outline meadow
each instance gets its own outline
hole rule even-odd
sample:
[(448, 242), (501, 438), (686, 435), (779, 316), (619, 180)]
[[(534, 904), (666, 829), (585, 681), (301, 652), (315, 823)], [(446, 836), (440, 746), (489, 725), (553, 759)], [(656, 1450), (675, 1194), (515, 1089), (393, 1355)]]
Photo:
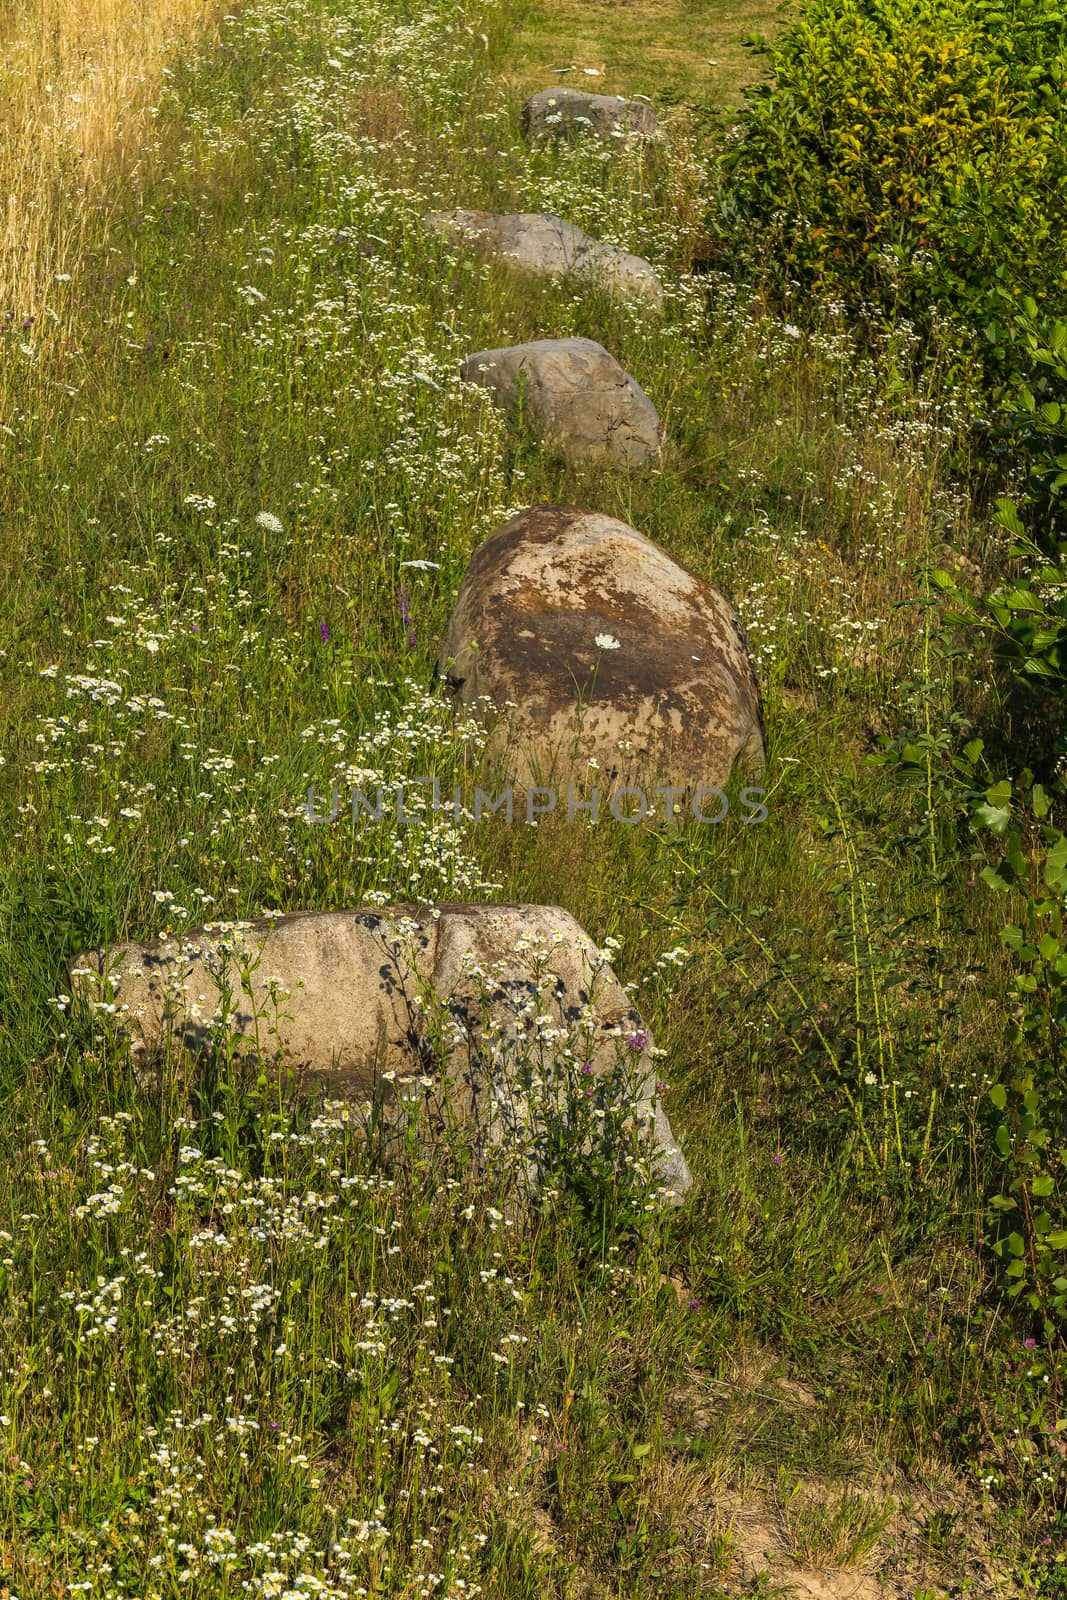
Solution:
[[(1067, 1594), (1067, 1351), (1054, 1281), (1006, 1274), (989, 1206), (1004, 1187), (996, 1102), (1016, 970), (990, 836), (961, 818), (960, 785), (980, 798), (1037, 724), (942, 598), (946, 583), (991, 584), (1012, 557), (974, 452), (985, 378), (973, 345), (948, 321), (929, 334), (904, 317), (864, 325), (830, 293), (801, 326), (732, 266), (712, 221), (739, 90), (765, 68), (745, 37), (780, 25), (766, 6), (513, 0), (246, 0), (229, 11), (113, 3), (90, 14), (126, 52), (79, 79), (62, 31), (74, 8), (40, 9), (40, 34), (0, 3), (5, 78), (21, 85), (6, 144), (9, 231), (0, 260), (0, 1244), (0, 1594), (5, 1600), (391, 1596), (395, 1600), (678, 1600), (755, 1593), (914, 1599)], [(90, 946), (291, 910), (453, 899), (562, 903), (609, 950), (663, 1050), (663, 1099), (697, 1182), (684, 1207), (649, 1208), (623, 1186), (593, 1199), (561, 1187), (518, 1215), (494, 1174), (473, 1174), (461, 1141), (384, 1158), (339, 1103), (288, 1102), (255, 1073), (198, 1077), (184, 1060), (138, 1072), (108, 1007), (73, 1003), (70, 964)], [(743, 619), (761, 680), (768, 733), (766, 822), (621, 827), (548, 817), (531, 826), (436, 810), (314, 827), (304, 812), (309, 787), (489, 780), (478, 723), (456, 719), (432, 681), (439, 642), (471, 551), (510, 514), (540, 501), (593, 507), (628, 521), (724, 591)], [(604, 343), (655, 400), (672, 445), (656, 470), (630, 475), (563, 467), (457, 376), (468, 351), (572, 332)], [(519, 278), (428, 235), (423, 213), (458, 206), (554, 212), (655, 262), (668, 286), (664, 317), (584, 286)], [(670, 135), (665, 147), (524, 146), (518, 110), (531, 87), (575, 81), (651, 96)], [(103, 109), (90, 139), (41, 108), (89, 85)], [(45, 38), (67, 65), (40, 84)]]

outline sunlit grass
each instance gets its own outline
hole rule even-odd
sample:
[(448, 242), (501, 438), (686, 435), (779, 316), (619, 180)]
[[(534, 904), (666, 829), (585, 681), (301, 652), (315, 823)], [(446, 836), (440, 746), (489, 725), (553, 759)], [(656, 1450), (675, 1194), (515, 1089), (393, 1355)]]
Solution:
[(650, 96), (665, 107), (683, 106), (705, 112), (730, 114), (739, 106), (744, 88), (762, 77), (760, 56), (754, 47), (760, 39), (771, 40), (781, 24), (781, 7), (772, 0), (744, 0), (728, 5), (719, 0), (547, 0), (526, 9), (507, 68), (509, 81), (525, 94), (558, 83), (587, 87), (599, 93)]
[(48, 314), (64, 323), (79, 294), (74, 275), (95, 227), (95, 214), (108, 193), (107, 182), (121, 172), (136, 185), (151, 138), (152, 114), (169, 60), (207, 33), (223, 7), (201, 0), (27, 0), (0, 10), (0, 195), (0, 316), (18, 324)]

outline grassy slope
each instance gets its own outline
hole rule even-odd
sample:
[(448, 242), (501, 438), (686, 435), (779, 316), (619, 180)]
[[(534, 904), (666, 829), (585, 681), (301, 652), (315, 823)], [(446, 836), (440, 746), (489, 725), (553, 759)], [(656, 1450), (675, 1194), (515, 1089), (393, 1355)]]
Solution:
[(614, 94), (650, 94), (663, 107), (681, 105), (733, 110), (740, 102), (741, 93), (759, 69), (752, 47), (754, 39), (771, 36), (780, 22), (781, 8), (771, 0), (740, 0), (726, 5), (722, 0), (546, 0), (521, 12), (505, 74), (517, 92), (532, 92), (557, 78), (578, 81), (586, 68), (598, 72), (597, 91)]
[[(1048, 1416), (1040, 1362), (1000, 1312), (981, 1258), (975, 1105), (1002, 983), (992, 917), (938, 808), (935, 760), (904, 784), (862, 762), (877, 733), (907, 727), (936, 741), (981, 696), (908, 600), (947, 523), (976, 560), (984, 550), (942, 474), (958, 401), (907, 387), (901, 348), (861, 361), (841, 328), (801, 341), (715, 284), (710, 331), (699, 292), (679, 288), (663, 327), (599, 297), (504, 277), (428, 241), (416, 219), (430, 204), (546, 205), (677, 268), (700, 221), (700, 159), (679, 112), (674, 156), (606, 167), (590, 152), (527, 155), (517, 136), (517, 105), (557, 12), (430, 18), (406, 33), (392, 8), (252, 3), (213, 58), (187, 64), (161, 114), (160, 153), (116, 204), (81, 267), (78, 345), (11, 337), (6, 348), (1, 540), (3, 1061), (7, 1090), (4, 1428), (23, 1468), (5, 1478), (0, 1547), (21, 1598), (93, 1578), (97, 1595), (176, 1594), (195, 1554), (201, 1595), (236, 1593), (207, 1528), (233, 1533), (236, 1566), (339, 1574), (319, 1552), (353, 1517), (351, 1568), (374, 1593), (421, 1594), (419, 1569), (500, 1597), (730, 1594), (770, 1547), (777, 1580), (866, 1557), (905, 1593), (1012, 1593), (976, 1556), (999, 1544), (1003, 1571), (1036, 1573), (1057, 1487), (1026, 1463), (1027, 1438)], [(693, 1203), (637, 1247), (624, 1235), (607, 1256), (572, 1218), (505, 1232), (482, 1195), (474, 1215), (421, 1167), (339, 1189), (368, 1163), (349, 1131), (273, 1121), (252, 1092), (188, 1105), (182, 1081), (138, 1088), (100, 1027), (54, 1014), (67, 960), (88, 942), (215, 914), (474, 892), (486, 881), (508, 897), (565, 902), (596, 936), (622, 936), (624, 974), (637, 980), (670, 945), (693, 953), (679, 982), (650, 981), (641, 1001), (670, 1055), (668, 1105), (701, 1182)], [(458, 770), (444, 718), (402, 687), (405, 674), (425, 685), (468, 552), (510, 508), (546, 497), (620, 513), (719, 583), (743, 610), (764, 677), (771, 737), (771, 819), (759, 829), (582, 833), (559, 825), (478, 833), (439, 822), (384, 841), (302, 829), (293, 814), (309, 776), (326, 785), (343, 726), (347, 759), (397, 772)], [(634, 480), (562, 469), (454, 383), (458, 353), (554, 330), (603, 339), (654, 396), (676, 448), (662, 470)], [(384, 1355), (350, 1286), (427, 1306), (428, 1284), (463, 1332), (382, 1317)], [(623, 74), (636, 7), (607, 14), (561, 54)], [(338, 1194), (346, 1226), (286, 1222), (309, 1189)], [(395, 718), (385, 754), (359, 742), (382, 712)], [(651, 92), (684, 82), (674, 53)], [(126, 1276), (114, 1329), (104, 1286)], [(272, 1286), (258, 1314), (241, 1291)]]

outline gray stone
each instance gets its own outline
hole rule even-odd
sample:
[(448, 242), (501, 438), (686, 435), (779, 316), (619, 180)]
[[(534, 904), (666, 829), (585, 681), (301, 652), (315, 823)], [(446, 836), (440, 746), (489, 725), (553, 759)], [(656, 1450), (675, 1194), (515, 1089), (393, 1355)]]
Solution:
[(661, 281), (649, 262), (614, 245), (595, 240), (575, 225), (553, 216), (527, 213), (500, 215), (482, 211), (460, 209), (429, 214), (422, 220), (429, 231), (450, 241), (474, 244), (483, 254), (504, 260), (534, 274), (556, 277), (571, 275), (594, 282), (627, 297), (639, 299), (661, 311), (664, 297)]
[[(652, 783), (672, 784), (691, 797), (700, 787), (722, 787), (735, 767), (758, 773), (764, 758), (761, 700), (744, 636), (726, 599), (642, 534), (605, 514), (541, 505), (513, 517), (476, 550), (465, 574), (440, 652), (438, 672), (465, 707), (487, 700), (496, 708), (511, 707), (493, 731), (489, 749), (517, 784), (555, 786), (563, 810), (568, 786), (600, 788), (605, 812), (614, 787), (628, 780), (641, 785), (653, 805)], [(699, 809), (714, 817), (720, 803), (708, 798)]]
[(461, 369), (464, 380), (489, 387), (509, 412), (531, 422), (544, 441), (570, 461), (642, 466), (659, 453), (663, 441), (658, 412), (639, 385), (600, 344), (585, 338), (534, 341), (526, 344), (477, 352), (466, 358)]
[(480, 1149), (519, 1138), (533, 1183), (559, 1180), (543, 1164), (544, 1137), (568, 1077), (590, 1064), (580, 1083), (609, 1098), (628, 1086), (627, 1116), (653, 1125), (658, 1178), (677, 1197), (689, 1189), (691, 1177), (656, 1098), (651, 1038), (604, 956), (569, 914), (556, 906), (447, 904), (290, 915), (245, 924), (213, 925), (167, 941), (117, 946), (82, 956), (71, 973), (76, 993), (111, 1006), (141, 1057), (172, 1041), (200, 1054), (211, 1049), (221, 1022), (256, 1058), (292, 1075), (295, 1088), (325, 1086), (342, 1099), (389, 1108), (398, 1086), (427, 1100), (432, 1123), (441, 1123), (450, 1108), (476, 1130)]
[(564, 138), (570, 140), (586, 134), (601, 138), (631, 138), (635, 136), (661, 142), (664, 136), (650, 107), (642, 101), (589, 93), (571, 88), (554, 88), (537, 92), (525, 102), (521, 114), (521, 129), (524, 137), (531, 142), (548, 138)]

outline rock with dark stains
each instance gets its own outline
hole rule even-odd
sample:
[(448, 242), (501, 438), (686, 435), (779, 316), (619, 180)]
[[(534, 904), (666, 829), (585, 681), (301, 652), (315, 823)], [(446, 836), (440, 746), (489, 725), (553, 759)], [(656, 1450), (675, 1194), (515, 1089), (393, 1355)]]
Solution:
[(489, 700), (501, 715), (489, 747), (518, 785), (554, 786), (562, 810), (570, 784), (577, 794), (597, 786), (605, 806), (613, 784), (629, 780), (644, 785), (671, 784), (689, 800), (702, 788), (721, 787), (736, 768), (757, 774), (764, 760), (761, 699), (744, 635), (723, 595), (633, 528), (606, 515), (560, 506), (537, 506), (512, 518), (475, 551), (465, 574), (440, 652), (438, 671), (460, 703), (468, 707)]
[(534, 1185), (561, 1178), (544, 1167), (554, 1125), (587, 1089), (607, 1115), (652, 1128), (657, 1178), (669, 1197), (684, 1194), (692, 1180), (657, 1097), (651, 1037), (604, 956), (565, 910), (548, 906), (445, 904), (288, 915), (244, 924), (218, 924), (154, 943), (126, 944), (82, 955), (71, 973), (76, 992), (113, 1013), (131, 1037), (135, 1057), (159, 1057), (168, 1048), (216, 1058), (222, 1037), (237, 1042), (237, 1054), (284, 1076), (294, 1090), (319, 1088), (364, 1107), (396, 1111), (397, 1091), (425, 1102), (431, 1128), (455, 1114), (473, 1128), (480, 1149), (518, 1138)]
[(659, 417), (649, 397), (602, 345), (583, 337), (533, 342), (474, 353), (465, 360), (461, 369), (464, 380), (489, 388), (513, 418), (532, 428), (550, 447), (572, 463), (613, 464), (632, 468), (644, 466), (661, 452), (663, 439)]
[(535, 93), (523, 104), (520, 121), (523, 137), (530, 143), (550, 139), (574, 140), (585, 135), (602, 139), (663, 141), (664, 135), (650, 106), (643, 101), (590, 93), (571, 88), (552, 88)]

